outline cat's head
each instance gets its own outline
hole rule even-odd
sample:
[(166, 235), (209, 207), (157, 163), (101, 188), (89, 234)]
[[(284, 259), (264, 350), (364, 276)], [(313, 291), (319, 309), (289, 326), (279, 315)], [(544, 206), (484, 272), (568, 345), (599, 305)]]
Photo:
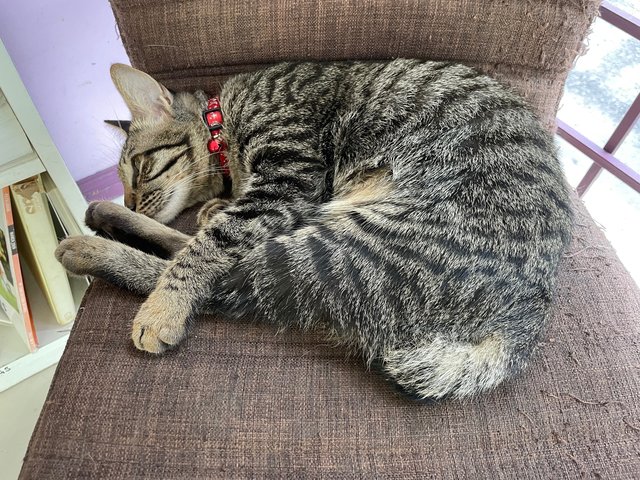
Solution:
[(221, 174), (212, 172), (210, 153), (206, 147), (210, 134), (202, 119), (202, 112), (207, 102), (207, 97), (203, 92), (189, 93), (173, 93), (145, 73), (123, 64), (114, 64), (111, 68), (111, 76), (115, 85), (130, 110), (132, 118), (119, 163), (118, 172), (125, 189), (125, 205), (134, 210), (164, 223), (168, 222), (184, 209), (198, 202), (220, 195), (223, 189)]

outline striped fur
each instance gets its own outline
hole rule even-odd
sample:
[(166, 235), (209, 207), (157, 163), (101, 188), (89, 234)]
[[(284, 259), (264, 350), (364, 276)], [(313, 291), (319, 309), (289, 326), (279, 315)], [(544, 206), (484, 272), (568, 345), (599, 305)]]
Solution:
[(535, 349), (549, 314), (557, 266), (571, 231), (571, 205), (552, 139), (517, 94), (466, 66), (445, 62), (397, 60), (389, 62), (287, 63), (229, 79), (221, 92), (233, 185), (230, 197), (221, 203), (222, 183), (213, 158), (203, 152), (208, 133), (199, 116), (206, 98), (201, 94), (172, 94), (143, 73), (115, 66), (114, 78), (133, 114), (132, 128), (122, 154), (121, 171), (132, 208), (163, 223), (194, 202), (212, 199), (201, 216), (203, 226), (193, 238), (185, 239), (141, 215), (107, 204), (93, 205), (87, 215), (88, 224), (99, 231), (127, 233), (116, 238), (160, 245), (164, 259), (113, 241), (83, 236), (63, 241), (56, 254), (71, 272), (95, 274), (149, 296), (134, 321), (132, 337), (137, 348), (158, 354), (179, 342), (186, 333), (187, 321), (207, 308), (232, 318), (254, 317), (281, 326), (321, 329), (362, 354), (367, 364), (377, 367), (406, 394), (419, 399), (463, 398), (488, 390), (521, 372)]

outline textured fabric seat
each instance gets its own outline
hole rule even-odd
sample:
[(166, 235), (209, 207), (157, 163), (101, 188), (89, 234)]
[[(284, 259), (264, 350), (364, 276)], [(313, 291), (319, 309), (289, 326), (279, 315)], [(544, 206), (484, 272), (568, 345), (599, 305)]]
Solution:
[[(311, 332), (277, 332), (268, 325), (229, 322), (210, 317), (201, 318), (179, 349), (157, 358), (137, 352), (129, 340), (130, 324), (143, 299), (97, 280), (87, 293), (27, 452), (21, 478), (536, 478), (639, 478), (640, 470), (640, 293), (603, 235), (577, 199), (575, 233), (560, 270), (554, 313), (540, 351), (525, 374), (491, 393), (472, 400), (421, 405), (400, 397), (380, 376)], [(591, 0), (518, 2), (457, 0), (332, 2), (328, 1), (236, 1), (212, 5), (205, 1), (111, 0), (132, 64), (155, 75), (172, 88), (203, 88), (213, 92), (226, 75), (283, 59), (391, 58), (401, 56), (460, 60), (495, 74), (524, 94), (551, 129), (562, 85), (597, 8)], [(194, 209), (177, 220), (181, 229), (193, 230)]]

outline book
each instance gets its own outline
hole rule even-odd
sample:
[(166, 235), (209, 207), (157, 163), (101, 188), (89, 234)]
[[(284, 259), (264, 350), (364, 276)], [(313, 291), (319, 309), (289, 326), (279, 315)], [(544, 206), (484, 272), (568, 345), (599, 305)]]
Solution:
[(70, 235), (81, 235), (86, 233), (80, 227), (75, 220), (71, 211), (66, 203), (62, 194), (48, 174), (43, 174), (41, 177), (51, 209), (54, 214), (54, 222), (58, 221), (60, 226), (64, 229), (65, 238)]
[(35, 351), (38, 346), (38, 342), (33, 320), (27, 301), (21, 267), (19, 260), (9, 188), (5, 186), (0, 193), (0, 204), (2, 208), (0, 214), (0, 293), (2, 308), (8, 320), (16, 329), (20, 336), (31, 352)]
[[(63, 216), (58, 210), (56, 206), (58, 203), (56, 202), (54, 197), (49, 189), (45, 177), (43, 181), (46, 192), (46, 197), (48, 200), (50, 214), (53, 220), (55, 232), (59, 242), (71, 235), (67, 226), (70, 223), (63, 221)], [(79, 287), (84, 291), (90, 284), (90, 279), (86, 276), (67, 276), (73, 293), (75, 287)], [(76, 305), (80, 303), (76, 300)], [(76, 229), (79, 233), (80, 229)]]
[(36, 175), (10, 186), (16, 222), (17, 241), (20, 246), (21, 256), (26, 260), (52, 311), (56, 320), (60, 324), (67, 324), (75, 318), (76, 308), (69, 281), (64, 269), (54, 256), (54, 252), (58, 244), (56, 232), (50, 212), (46, 194), (40, 176)]
[(11, 270), (11, 261), (12, 259), (8, 228), (4, 219), (4, 208), (2, 218), (0, 221), (0, 309), (3, 313), (0, 323), (4, 324), (13, 325), (13, 318), (18, 312), (18, 305), (16, 291)]

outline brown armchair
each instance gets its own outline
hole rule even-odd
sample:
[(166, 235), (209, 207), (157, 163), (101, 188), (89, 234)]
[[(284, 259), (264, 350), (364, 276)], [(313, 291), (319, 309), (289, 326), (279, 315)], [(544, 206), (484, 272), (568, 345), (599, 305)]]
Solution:
[[(638, 446), (640, 431), (640, 293), (582, 204), (575, 200), (577, 215), (574, 240), (561, 267), (555, 312), (539, 354), (523, 376), (473, 401), (417, 405), (395, 394), (382, 378), (312, 334), (295, 331), (278, 334), (268, 325), (230, 323), (211, 318), (201, 320), (178, 350), (156, 359), (137, 352), (128, 340), (131, 320), (143, 299), (96, 280), (86, 296), (27, 453), (21, 478), (446, 478), (636, 478), (640, 473)], [(421, 0), (305, 0), (211, 2), (203, 1), (110, 0), (133, 65), (148, 72), (175, 90), (202, 88), (214, 93), (226, 76), (285, 59), (371, 59), (405, 57), (455, 60), (477, 66), (521, 91), (551, 130), (563, 84), (597, 10), (597, 0)], [(178, 220), (182, 228), (192, 228), (193, 212)], [(605, 246), (596, 257), (586, 247)]]

